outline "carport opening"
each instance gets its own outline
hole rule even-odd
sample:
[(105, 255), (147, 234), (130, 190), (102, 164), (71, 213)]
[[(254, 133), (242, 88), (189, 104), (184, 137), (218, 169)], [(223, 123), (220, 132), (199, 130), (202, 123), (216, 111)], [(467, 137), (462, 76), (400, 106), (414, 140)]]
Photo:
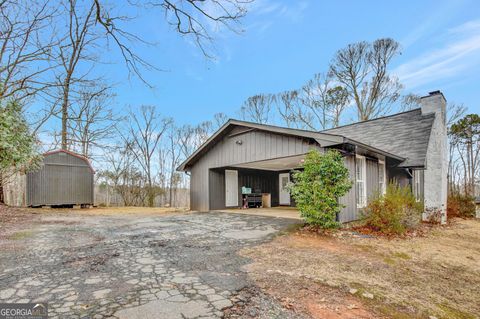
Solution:
[(214, 210), (229, 209), (269, 209), (277, 207), (295, 207), (295, 203), (288, 190), (287, 186), (292, 179), (292, 169), (300, 169), (306, 154), (294, 156), (240, 164), (233, 166), (210, 169), (209, 178), (209, 193), (210, 209)]

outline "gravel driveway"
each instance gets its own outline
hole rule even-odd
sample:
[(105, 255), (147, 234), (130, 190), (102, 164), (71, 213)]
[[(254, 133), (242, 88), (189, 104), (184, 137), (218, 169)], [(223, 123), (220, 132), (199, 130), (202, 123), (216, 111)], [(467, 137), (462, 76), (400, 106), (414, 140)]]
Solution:
[(108, 216), (77, 214), (49, 214), (40, 217), (28, 227), (0, 242), (0, 302), (31, 302), (40, 301), (49, 303), (49, 315), (53, 318), (186, 318), (221, 317), (224, 310), (240, 299), (237, 292), (251, 285), (247, 275), (241, 268), (250, 261), (237, 255), (237, 251), (247, 246), (263, 242), (279, 231), (299, 221), (286, 219), (224, 213), (199, 213), (159, 216), (122, 215)]

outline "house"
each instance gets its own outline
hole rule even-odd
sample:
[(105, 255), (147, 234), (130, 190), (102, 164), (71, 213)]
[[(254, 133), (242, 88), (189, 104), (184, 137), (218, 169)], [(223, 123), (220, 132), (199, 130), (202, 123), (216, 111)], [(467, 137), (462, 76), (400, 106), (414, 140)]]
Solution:
[(18, 173), (5, 184), (4, 191), (4, 197), (6, 205), (15, 206), (30, 206), (34, 207), (43, 206), (52, 206), (93, 205), (94, 201), (94, 171), (88, 159), (80, 155), (70, 151), (64, 150), (58, 150), (43, 154), (43, 159), (39, 170), (26, 173)]
[(417, 198), (425, 203), (424, 220), (433, 212), (442, 214), (442, 222), (446, 222), (447, 174), (447, 150), (446, 101), (441, 91), (435, 91), (420, 99), (421, 107), (413, 110), (318, 132), (246, 122), (232, 119), (228, 121), (177, 168), (190, 174), (191, 210), (204, 211), (246, 206), (249, 194), (268, 194), (270, 206), (295, 205), (285, 187), (291, 179), (291, 170), (300, 167), (307, 152), (311, 149), (322, 151), (329, 149), (337, 149), (343, 154), (346, 167), (348, 167), (354, 186), (340, 201), (346, 206), (338, 217), (339, 222), (348, 222), (358, 219), (370, 196), (379, 190), (384, 191), (388, 182), (392, 181), (411, 186)]

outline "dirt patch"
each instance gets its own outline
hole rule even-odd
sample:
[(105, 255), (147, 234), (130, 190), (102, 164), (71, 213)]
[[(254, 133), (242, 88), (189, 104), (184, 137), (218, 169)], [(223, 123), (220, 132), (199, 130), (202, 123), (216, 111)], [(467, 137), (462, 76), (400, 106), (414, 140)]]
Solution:
[(278, 299), (274, 296), (266, 294), (265, 291), (256, 286), (248, 286), (236, 292), (236, 295), (232, 297), (233, 306), (224, 310), (224, 318), (245, 318), (252, 319), (250, 318), (268, 319), (273, 318), (296, 319), (301, 319), (308, 318), (308, 316), (297, 309), (287, 300)]
[(22, 239), (22, 233), (27, 234), (28, 232), (27, 230), (32, 223), (39, 220), (39, 216), (28, 211), (29, 210), (18, 208), (14, 208), (3, 205), (0, 204), (0, 242), (6, 240), (15, 240)]
[[(136, 215), (144, 217), (169, 216), (182, 213), (186, 210), (181, 208), (147, 207), (122, 207), (81, 209), (61, 208), (29, 208), (11, 207), (0, 204), (0, 250), (7, 250), (12, 251), (25, 248), (25, 245), (29, 238), (35, 236), (38, 230), (44, 231), (46, 227), (51, 227), (57, 232), (62, 231), (73, 225), (81, 225), (90, 220), (88, 217), (111, 218), (126, 219), (134, 217)], [(84, 238), (88, 238), (91, 241), (95, 242), (104, 240), (94, 235), (86, 236), (71, 237), (73, 241), (77, 240), (81, 244)], [(57, 226), (64, 226), (67, 228), (57, 228)]]
[(478, 290), (480, 286), (480, 222), (475, 220), (458, 220), (446, 227), (436, 227), (421, 236), (400, 239), (372, 238), (357, 236), (353, 232), (349, 235), (324, 236), (300, 231), (289, 235), (279, 237), (270, 243), (243, 250), (242, 254), (255, 260), (248, 268), (256, 283), (266, 291), (278, 298), (288, 298), (294, 306), (315, 318), (373, 318), (386, 316), (396, 318), (422, 318), (432, 316), (440, 318), (475, 318), (480, 311), (478, 300)]

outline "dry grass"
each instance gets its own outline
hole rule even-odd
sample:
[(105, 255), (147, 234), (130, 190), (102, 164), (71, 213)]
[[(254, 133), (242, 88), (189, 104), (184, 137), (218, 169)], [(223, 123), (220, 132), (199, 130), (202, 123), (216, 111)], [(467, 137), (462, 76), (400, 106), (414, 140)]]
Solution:
[(7, 238), (10, 240), (22, 240), (31, 237), (33, 234), (33, 232), (29, 231), (19, 231), (14, 233)]
[[(363, 238), (356, 236), (323, 236), (316, 234), (300, 232), (276, 238), (273, 242), (242, 251), (244, 255), (253, 258), (254, 263), (248, 267), (253, 277), (265, 288), (280, 297), (284, 294), (313, 288), (299, 286), (298, 282), (311, 282), (324, 287), (325, 291), (318, 293), (330, 295), (329, 290), (333, 288), (344, 293), (345, 304), (351, 296), (348, 291), (352, 288), (357, 289), (356, 298), (359, 304), (364, 305), (371, 311), (370, 315), (361, 318), (381, 316), (396, 318), (427, 318), (432, 315), (441, 318), (476, 318), (480, 312), (480, 304), (477, 299), (480, 288), (480, 220), (457, 220), (448, 226), (432, 228), (426, 236), (403, 239)], [(337, 306), (330, 308), (332, 315), (342, 313)], [(363, 292), (373, 293), (374, 299), (362, 297)], [(330, 318), (351, 318), (339, 315)], [(274, 287), (289, 287), (282, 291)], [(324, 318), (313, 313), (309, 311), (313, 317)], [(337, 298), (334, 304), (343, 304)], [(278, 273), (282, 276), (271, 276)], [(312, 290), (318, 291), (318, 287)]]
[[(75, 215), (80, 217), (85, 216), (97, 215), (125, 217), (133, 217), (134, 215), (151, 216), (159, 216), (171, 214), (184, 213), (188, 211), (186, 208), (144, 207), (102, 207), (86, 209), (50, 208), (27, 208), (9, 207), (4, 205), (0, 205), (0, 245), (4, 239), (11, 240), (20, 240), (31, 235), (26, 232), (29, 232), (34, 225), (50, 223), (63, 223), (61, 224), (75, 223), (75, 221), (62, 220), (61, 216), (70, 216)], [(45, 220), (45, 217), (53, 217), (60, 217), (59, 221)]]
[(35, 215), (40, 214), (74, 214), (97, 215), (104, 215), (108, 216), (113, 215), (159, 215), (175, 213), (183, 213), (188, 211), (188, 208), (150, 207), (106, 207), (84, 208), (16, 208), (10, 207), (9, 210), (18, 216), (20, 214), (24, 214), (28, 215), (31, 214)]
[(160, 215), (174, 213), (182, 213), (188, 211), (188, 208), (150, 207), (95, 207), (97, 208), (83, 209), (67, 209), (67, 211), (75, 212), (84, 214), (93, 215), (119, 215), (117, 214), (126, 215), (133, 215), (137, 214), (142, 215)]

